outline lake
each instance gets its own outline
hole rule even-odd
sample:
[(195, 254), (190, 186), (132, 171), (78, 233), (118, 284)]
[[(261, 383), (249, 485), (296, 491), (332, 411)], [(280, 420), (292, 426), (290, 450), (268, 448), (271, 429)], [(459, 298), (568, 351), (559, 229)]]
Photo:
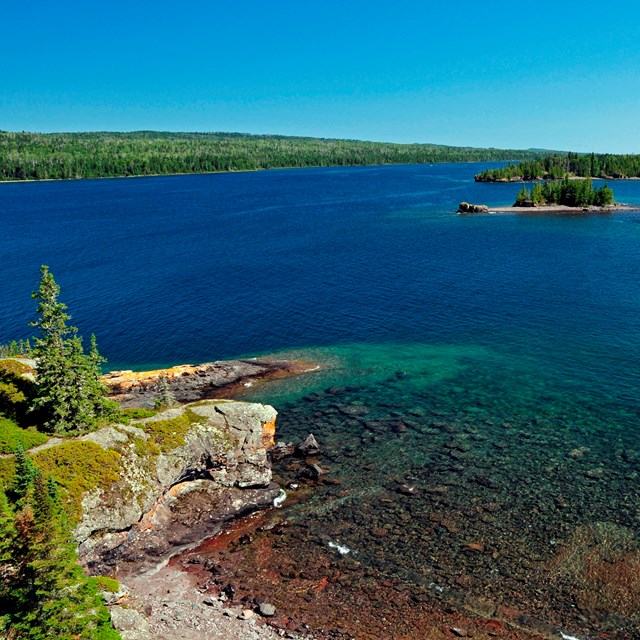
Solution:
[[(296, 441), (312, 431), (323, 446), (323, 463), (340, 485), (320, 485), (313, 497), (288, 507), (287, 517), (315, 531), (312, 541), (293, 528), (288, 543), (311, 565), (314, 547), (333, 544), (349, 550), (339, 561), (352, 564), (355, 584), (373, 571), (436, 598), (521, 611), (537, 624), (551, 624), (573, 633), (609, 632), (610, 637), (633, 638), (640, 633), (640, 570), (639, 532), (640, 412), (640, 216), (632, 212), (582, 216), (455, 216), (459, 201), (511, 205), (520, 185), (473, 183), (474, 174), (497, 163), (278, 170), (247, 173), (33, 183), (0, 184), (2, 279), (0, 283), (0, 343), (29, 336), (36, 308), (29, 294), (37, 286), (40, 264), (49, 264), (82, 335), (94, 332), (111, 369), (139, 369), (271, 353), (310, 359), (324, 365), (319, 373), (247, 390), (246, 398), (273, 403), (279, 411), (279, 437)], [(640, 205), (640, 181), (613, 182), (617, 201)], [(298, 470), (286, 464), (276, 470), (283, 482), (294, 482)], [(397, 493), (401, 486), (415, 487), (415, 494)]]

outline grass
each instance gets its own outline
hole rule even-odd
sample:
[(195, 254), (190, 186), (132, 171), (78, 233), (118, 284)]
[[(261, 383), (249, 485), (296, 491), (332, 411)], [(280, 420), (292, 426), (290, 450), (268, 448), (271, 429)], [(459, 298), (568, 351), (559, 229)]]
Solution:
[(6, 458), (0, 458), (0, 488), (5, 488), (9, 486), (13, 479), (15, 472), (15, 467), (14, 456)]
[(0, 454), (14, 453), (19, 446), (26, 450), (44, 443), (48, 440), (47, 436), (34, 430), (20, 428), (15, 422), (4, 417), (0, 416)]

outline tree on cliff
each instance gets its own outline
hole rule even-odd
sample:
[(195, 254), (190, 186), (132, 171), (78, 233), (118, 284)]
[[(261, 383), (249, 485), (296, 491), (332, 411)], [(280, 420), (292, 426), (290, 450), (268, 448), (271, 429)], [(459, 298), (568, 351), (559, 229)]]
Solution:
[(101, 418), (110, 416), (115, 406), (105, 398), (106, 390), (101, 380), (100, 364), (105, 361), (99, 354), (94, 336), (92, 336), (90, 353), (85, 355), (81, 337), (77, 335), (77, 328), (66, 324), (70, 317), (66, 312), (67, 306), (58, 300), (60, 289), (48, 267), (43, 265), (41, 269), (41, 278), (38, 290), (31, 295), (38, 303), (37, 311), (39, 319), (29, 324), (39, 329), (40, 335), (35, 338), (35, 346), (32, 353), (37, 362), (36, 390), (32, 408), (41, 415), (45, 430), (58, 433), (82, 430), (92, 426)]

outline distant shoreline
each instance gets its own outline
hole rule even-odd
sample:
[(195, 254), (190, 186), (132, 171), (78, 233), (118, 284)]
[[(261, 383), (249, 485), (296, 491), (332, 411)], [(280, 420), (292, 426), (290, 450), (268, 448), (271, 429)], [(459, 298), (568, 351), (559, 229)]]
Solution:
[[(260, 172), (264, 171), (333, 168), (345, 169), (346, 168), (425, 165), (423, 166), (453, 164), (474, 164), (484, 162), (495, 162), (490, 160), (457, 160), (445, 162), (440, 161), (420, 162), (412, 162), (357, 164), (328, 164), (318, 165), (262, 167), (250, 169), (232, 169), (215, 171), (139, 174), (129, 175), (78, 177), (69, 178), (11, 179), (0, 179), (0, 184), (55, 182), (65, 182), (95, 180), (128, 179), (162, 177), (183, 176), (208, 175)], [(510, 162), (501, 160), (496, 162)]]

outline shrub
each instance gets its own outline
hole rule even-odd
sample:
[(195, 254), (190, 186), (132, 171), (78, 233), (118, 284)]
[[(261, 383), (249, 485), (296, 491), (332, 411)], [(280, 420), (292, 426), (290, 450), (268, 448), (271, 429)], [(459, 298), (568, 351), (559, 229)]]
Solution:
[(14, 359), (0, 360), (0, 413), (14, 420), (24, 426), (26, 422), (29, 405), (34, 393), (34, 380), (24, 376), (33, 375), (34, 371), (29, 365)]
[(89, 441), (70, 441), (39, 452), (32, 457), (34, 461), (44, 474), (53, 478), (60, 487), (67, 510), (72, 521), (79, 521), (82, 514), (81, 502), (84, 494), (97, 488), (107, 490), (119, 480), (120, 460), (120, 454), (112, 450), (105, 450), (96, 443)]
[(47, 441), (47, 436), (34, 430), (23, 429), (10, 419), (0, 416), (0, 454), (13, 453), (19, 446), (26, 450), (41, 444)]

